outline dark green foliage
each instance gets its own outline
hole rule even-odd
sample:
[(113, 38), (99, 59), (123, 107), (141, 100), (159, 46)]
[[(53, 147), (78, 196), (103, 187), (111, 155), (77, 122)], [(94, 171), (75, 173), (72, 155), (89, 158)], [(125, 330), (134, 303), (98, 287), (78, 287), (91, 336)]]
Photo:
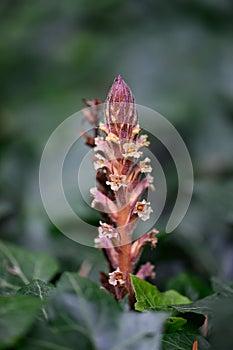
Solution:
[(191, 350), (193, 345), (194, 341), (198, 340), (198, 350), (210, 350), (210, 346), (208, 342), (206, 341), (204, 337), (200, 336), (200, 335), (189, 332), (183, 332), (177, 332), (174, 334), (166, 334), (163, 339), (163, 345), (162, 349), (165, 350)]
[[(199, 327), (204, 323), (204, 316), (198, 317), (193, 317), (192, 313), (197, 313), (201, 315), (206, 315), (206, 309), (194, 304), (190, 304), (190, 300), (176, 292), (171, 290), (162, 293), (154, 286), (132, 275), (132, 280), (136, 295), (137, 301), (135, 305), (136, 310), (144, 311), (149, 310), (170, 310), (172, 316), (167, 319), (165, 326), (165, 332), (162, 343), (162, 348), (165, 350), (180, 349), (184, 350), (192, 349), (192, 345), (195, 340), (198, 340), (199, 348), (201, 350), (209, 349), (210, 345), (206, 339), (199, 334)], [(175, 312), (179, 310), (179, 314)]]
[(35, 279), (40, 279), (45, 282), (50, 281), (58, 270), (58, 266), (57, 262), (53, 258), (46, 254), (42, 253), (35, 252), (31, 252), (7, 243), (0, 241), (0, 287), (1, 293), (7, 295), (15, 292), (18, 288), (23, 286), (27, 284), (31, 281)]
[(28, 295), (40, 298), (42, 300), (47, 299), (50, 295), (54, 288), (55, 287), (51, 284), (46, 283), (40, 280), (33, 280), (32, 282), (23, 287), (19, 289), (18, 288), (17, 294), (26, 295)]
[[(57, 268), (56, 262), (43, 254), (38, 253), (34, 255), (38, 263), (38, 269), (34, 268), (32, 253), (10, 244), (1, 244), (1, 249), (13, 265), (18, 274), (12, 276), (19, 279), (19, 286), (11, 280), (12, 271), (6, 270), (3, 282), (8, 284), (12, 283), (12, 289), (17, 295), (2, 296), (0, 300), (1, 328), (1, 335), (0, 348), (4, 349), (11, 345), (18, 349), (77, 349), (94, 349), (98, 350), (111, 349), (146, 349), (152, 347), (159, 350), (164, 322), (167, 317), (167, 313), (139, 313), (124, 311), (108, 292), (101, 290), (98, 285), (86, 278), (81, 277), (74, 273), (64, 273), (55, 285), (44, 282), (52, 277)], [(28, 261), (32, 263), (29, 269), (24, 269)], [(44, 281), (33, 278), (37, 276), (44, 277)], [(5, 287), (1, 293), (6, 294)]]
[(166, 286), (166, 289), (174, 289), (182, 294), (187, 296), (188, 297), (193, 301), (204, 297), (210, 294), (211, 294), (211, 289), (207, 284), (195, 277), (189, 274), (185, 273), (181, 273), (181, 274), (169, 280), (169, 281)]
[(41, 305), (40, 301), (31, 297), (25, 296), (9, 296), (7, 297), (0, 297), (0, 349), (4, 349), (9, 347), (15, 345), (21, 337), (25, 335), (34, 322), (38, 313), (40, 309)]
[[(35, 278), (35, 269), (24, 269), (28, 260), (33, 264), (32, 253), (11, 244), (1, 244), (1, 250), (13, 265), (2, 264), (5, 270), (3, 282), (12, 286), (7, 293), (5, 288), (1, 289), (2, 296), (0, 302), (2, 335), (0, 345), (2, 349), (12, 346), (16, 349), (66, 349), (75, 350), (78, 342), (80, 349), (146, 349), (150, 347), (167, 350), (174, 348), (186, 350), (197, 340), (199, 345), (199, 350), (209, 349), (209, 342), (217, 348), (217, 344), (225, 344), (225, 349), (230, 346), (231, 342), (229, 323), (233, 313), (233, 292), (232, 283), (225, 282), (213, 277), (212, 282), (214, 293), (193, 303), (186, 297), (174, 290), (160, 292), (157, 287), (133, 275), (131, 276), (136, 295), (135, 309), (142, 312), (128, 311), (116, 302), (110, 294), (88, 279), (80, 276), (75, 273), (64, 273), (58, 280), (55, 286), (48, 282), (57, 270), (56, 260), (49, 259), (50, 265), (47, 270), (45, 262), (48, 257), (44, 254), (37, 253), (34, 257), (41, 262), (36, 274), (44, 278), (44, 281)], [(207, 334), (207, 340), (201, 335), (199, 329), (203, 324), (208, 315)], [(220, 333), (221, 329), (229, 333), (229, 337), (225, 340)], [(12, 276), (12, 267), (18, 274)], [(14, 282), (14, 278), (19, 280), (18, 285)]]

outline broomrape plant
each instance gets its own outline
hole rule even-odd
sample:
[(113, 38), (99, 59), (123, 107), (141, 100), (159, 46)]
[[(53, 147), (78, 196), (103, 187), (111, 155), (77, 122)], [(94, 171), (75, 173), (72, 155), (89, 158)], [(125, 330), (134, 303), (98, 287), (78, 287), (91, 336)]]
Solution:
[(152, 170), (149, 157), (143, 157), (143, 148), (150, 146), (146, 135), (141, 134), (133, 95), (130, 89), (119, 75), (114, 81), (104, 105), (104, 123), (98, 123), (98, 115), (100, 100), (85, 101), (90, 108), (83, 110), (86, 118), (94, 128), (94, 138), (83, 132), (87, 144), (94, 147), (94, 168), (96, 172), (97, 186), (90, 190), (93, 200), (91, 206), (96, 209), (102, 214), (103, 220), (99, 222), (98, 235), (95, 239), (95, 247), (102, 249), (107, 260), (109, 269), (109, 275), (101, 273), (101, 284), (114, 295), (119, 302), (127, 293), (129, 297), (129, 303), (133, 308), (134, 298), (134, 291), (131, 283), (130, 274), (132, 273), (143, 279), (155, 276), (153, 265), (148, 262), (135, 271), (137, 262), (145, 244), (148, 243), (154, 248), (157, 242), (156, 234), (159, 232), (155, 229), (148, 233), (144, 233), (133, 242), (133, 232), (139, 220), (148, 221), (153, 210), (145, 197), (149, 189), (154, 190), (153, 178), (150, 174)]

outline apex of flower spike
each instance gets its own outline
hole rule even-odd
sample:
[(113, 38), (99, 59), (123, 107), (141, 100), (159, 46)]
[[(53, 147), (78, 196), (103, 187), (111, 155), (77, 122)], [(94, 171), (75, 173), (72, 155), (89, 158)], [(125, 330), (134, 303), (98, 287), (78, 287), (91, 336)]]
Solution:
[(134, 103), (134, 98), (130, 89), (123, 79), (122, 79), (120, 75), (118, 75), (115, 79), (107, 97), (107, 102), (110, 103)]
[(129, 87), (121, 77), (119, 74), (115, 79), (111, 88), (108, 94), (106, 102), (105, 114), (106, 124), (108, 127), (109, 132), (114, 134), (121, 138), (125, 137), (129, 139), (132, 135), (132, 130), (136, 127), (137, 123), (137, 118), (134, 99), (133, 95)]

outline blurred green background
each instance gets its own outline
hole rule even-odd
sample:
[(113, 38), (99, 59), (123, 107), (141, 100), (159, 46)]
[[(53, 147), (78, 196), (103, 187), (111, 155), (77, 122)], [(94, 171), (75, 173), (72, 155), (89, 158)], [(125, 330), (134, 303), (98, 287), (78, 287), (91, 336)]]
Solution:
[[(115, 76), (121, 74), (132, 89), (138, 103), (156, 110), (173, 123), (185, 141), (192, 157), (195, 175), (194, 195), (188, 213), (180, 226), (170, 235), (162, 235), (156, 252), (145, 249), (141, 262), (149, 259), (156, 264), (157, 282), (164, 289), (172, 277), (184, 272), (198, 278), (207, 286), (212, 275), (233, 279), (233, 127), (233, 8), (231, 0), (174, 0), (170, 2), (166, 0), (127, 1), (119, 0), (70, 0), (64, 1), (0, 0), (0, 70), (1, 80), (0, 99), (0, 227), (1, 237), (31, 249), (46, 251), (57, 257), (63, 270), (77, 271), (85, 260), (90, 266), (90, 277), (98, 281), (98, 270), (106, 269), (101, 253), (95, 249), (79, 245), (60, 234), (49, 220), (42, 205), (38, 183), (38, 170), (41, 154), (46, 141), (55, 128), (66, 118), (83, 107), (82, 97), (104, 99)], [(169, 199), (174, 200), (176, 192), (172, 185)], [(171, 182), (176, 182), (175, 168), (171, 176)]]

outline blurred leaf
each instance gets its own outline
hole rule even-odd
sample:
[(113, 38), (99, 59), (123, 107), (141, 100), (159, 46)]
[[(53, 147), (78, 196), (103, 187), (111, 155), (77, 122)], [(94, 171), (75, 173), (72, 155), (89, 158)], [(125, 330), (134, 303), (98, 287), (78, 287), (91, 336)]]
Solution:
[[(233, 300), (233, 290), (232, 286), (233, 286), (232, 282), (224, 282), (216, 278), (213, 278), (212, 281), (214, 290), (217, 292), (213, 294), (188, 305), (177, 305), (173, 306), (173, 308), (180, 312), (189, 312), (206, 315), (213, 315), (215, 311), (215, 308), (218, 303), (223, 302), (228, 298), (232, 298)], [(232, 315), (233, 317), (233, 312)]]
[(212, 285), (215, 292), (218, 293), (219, 293), (224, 296), (233, 296), (233, 282), (231, 281), (224, 281), (219, 279), (215, 277), (213, 277), (211, 281), (212, 281)]
[(217, 293), (212, 295), (194, 303), (190, 305), (181, 305), (173, 306), (173, 308), (182, 313), (190, 313), (208, 315), (208, 338), (211, 344), (211, 348), (215, 350), (227, 350), (232, 349), (233, 345), (232, 329), (233, 305), (233, 295), (229, 296)]
[(214, 295), (209, 296), (194, 303), (187, 305), (174, 305), (173, 308), (174, 309), (182, 313), (194, 313), (204, 315), (210, 315), (213, 313), (213, 309), (215, 304), (219, 299), (218, 295), (216, 294), (212, 294)]
[(187, 304), (192, 302), (186, 297), (173, 290), (170, 290), (163, 293), (159, 292), (157, 288), (151, 284), (133, 275), (131, 275), (132, 282), (134, 287), (137, 301), (135, 305), (135, 309), (139, 311), (152, 310), (167, 310), (170, 306), (178, 304)]
[(36, 316), (40, 310), (41, 302), (37, 299), (26, 296), (20, 296), (16, 296), (4, 297), (0, 297), (0, 349), (3, 349), (7, 347), (12, 346), (17, 342), (19, 338), (25, 334), (34, 321)]
[(48, 317), (45, 306), (45, 303), (51, 293), (55, 288), (52, 284), (48, 284), (40, 280), (33, 280), (32, 282), (25, 286), (21, 288), (17, 291), (17, 294), (23, 295), (27, 295), (39, 298), (40, 299), (42, 303), (42, 307), (41, 309), (43, 316), (44, 317), (46, 321), (48, 321)]
[(88, 279), (78, 275), (79, 274), (73, 273), (65, 272), (58, 281), (56, 285), (57, 289), (57, 292), (68, 293), (74, 294), (80, 297), (85, 301), (89, 300), (91, 301), (95, 301), (97, 306), (101, 307), (102, 312), (105, 312), (110, 306), (114, 310), (120, 311), (121, 309), (118, 302), (112, 297), (112, 295), (105, 291), (100, 289), (100, 286), (93, 282)]
[(45, 282), (49, 281), (55, 274), (58, 270), (58, 266), (56, 262), (53, 258), (46, 254), (37, 252), (30, 252), (21, 248), (15, 246), (11, 244), (0, 241), (0, 285), (0, 289), (1, 293), (5, 294), (14, 293), (18, 289), (24, 285), (28, 284), (32, 279), (39, 279)]
[(187, 320), (181, 317), (170, 317), (166, 322), (165, 327), (166, 333), (172, 333), (183, 328), (183, 327), (187, 322)]
[(211, 327), (209, 333), (209, 337), (211, 345), (213, 350), (226, 350), (233, 349), (232, 323), (233, 315), (233, 294), (231, 297), (227, 296), (221, 298), (221, 299), (217, 300), (215, 304), (214, 303), (213, 315), (211, 319)]
[(187, 273), (182, 273), (177, 276), (169, 280), (169, 281), (166, 286), (166, 289), (174, 289), (180, 293), (181, 294), (186, 296), (192, 300), (194, 301), (198, 299), (202, 298), (210, 294), (211, 292), (210, 288), (207, 287), (207, 285), (197, 278)]
[(201, 300), (189, 305), (174, 305), (173, 308), (174, 309), (182, 313), (192, 312), (196, 314), (205, 315), (209, 315), (212, 313), (213, 307), (214, 302), (218, 299), (216, 295), (212, 295), (214, 296), (207, 297)]
[(206, 339), (197, 334), (185, 332), (175, 332), (177, 333), (169, 334), (165, 334), (163, 338), (162, 345), (162, 350), (192, 350), (193, 345), (194, 341), (198, 340), (198, 350), (205, 350), (210, 349), (210, 346)]
[(33, 280), (32, 282), (25, 286), (21, 288), (17, 291), (17, 294), (24, 295), (28, 295), (36, 297), (38, 297), (42, 300), (47, 299), (50, 295), (52, 291), (53, 289), (54, 291), (54, 286), (51, 284), (45, 283), (44, 281), (38, 280)]
[(156, 350), (160, 350), (161, 333), (163, 324), (167, 316), (165, 313), (147, 313), (123, 312), (118, 304), (109, 294), (104, 291), (99, 289), (99, 286), (88, 280), (75, 274), (65, 273), (62, 277), (58, 284), (57, 292), (51, 295), (47, 309), (49, 321), (48, 326), (39, 321), (36, 327), (22, 343), (22, 349), (26, 350), (31, 349), (37, 350), (42, 349), (61, 349), (72, 350), (81, 349), (109, 350), (134, 349), (138, 350), (147, 349), (151, 347)]

